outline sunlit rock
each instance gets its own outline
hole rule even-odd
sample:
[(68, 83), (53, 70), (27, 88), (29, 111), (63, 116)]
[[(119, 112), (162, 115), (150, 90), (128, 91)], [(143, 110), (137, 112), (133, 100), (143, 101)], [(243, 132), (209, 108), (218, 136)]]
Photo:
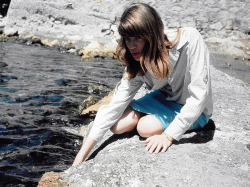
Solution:
[(49, 40), (48, 39), (45, 39), (41, 40), (41, 43), (46, 46), (52, 47), (53, 46)]
[(51, 45), (54, 46), (59, 46), (60, 44), (61, 43), (57, 40), (53, 40), (52, 42), (51, 40)]
[(41, 39), (41, 38), (37, 36), (33, 36), (32, 39), (32, 44), (42, 44)]
[(76, 49), (75, 48), (74, 44), (70, 41), (68, 42), (63, 42), (64, 47), (68, 50), (72, 49)]
[(16, 29), (12, 28), (7, 28), (9, 29), (4, 29), (4, 34), (8, 37), (17, 36), (18, 35), (18, 31)]
[(83, 115), (88, 115), (86, 114), (90, 115), (93, 114), (91, 115), (95, 114), (101, 105), (105, 105), (109, 103), (111, 101), (114, 91), (111, 91), (108, 96), (106, 96), (102, 99), (93, 105), (92, 105), (89, 107), (85, 109), (80, 113)]
[(87, 45), (87, 46), (82, 48), (79, 52), (79, 54), (82, 54), (82, 58), (84, 59), (92, 57), (103, 57), (104, 55), (103, 50), (104, 52), (104, 46), (99, 43), (95, 41), (92, 42)]
[(61, 182), (59, 179), (59, 177), (64, 173), (62, 172), (46, 172), (42, 177), (39, 182), (37, 187), (53, 187), (51, 186), (56, 187), (65, 187), (67, 186), (66, 182)]
[(91, 106), (95, 104), (96, 102), (93, 96), (89, 96), (88, 98), (83, 101), (82, 102), (80, 106), (79, 107), (79, 113), (81, 114), (84, 109), (86, 109)]

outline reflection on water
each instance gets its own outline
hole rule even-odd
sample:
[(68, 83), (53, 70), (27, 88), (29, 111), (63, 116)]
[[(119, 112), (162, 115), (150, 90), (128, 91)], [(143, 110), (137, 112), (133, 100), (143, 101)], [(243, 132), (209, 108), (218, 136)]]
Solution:
[[(0, 180), (0, 186), (15, 186), (22, 183), (26, 186), (36, 186), (42, 174), (48, 171), (62, 171), (66, 169), (71, 165), (80, 145), (82, 138), (65, 132), (61, 127), (78, 127), (88, 123), (90, 119), (82, 119), (77, 113), (78, 106), (82, 100), (92, 95), (97, 99), (107, 94), (106, 91), (112, 89), (120, 78), (123, 67), (117, 61), (103, 60), (100, 59), (95, 62), (82, 62), (78, 56), (61, 53), (55, 49), (38, 47), (34, 47), (10, 43), (0, 43)], [(102, 86), (104, 91), (100, 90), (95, 92), (94, 86)]]

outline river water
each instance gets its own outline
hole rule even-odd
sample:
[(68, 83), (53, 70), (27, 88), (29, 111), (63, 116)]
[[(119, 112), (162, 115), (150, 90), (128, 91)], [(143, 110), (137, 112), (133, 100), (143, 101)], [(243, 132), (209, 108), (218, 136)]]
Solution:
[(62, 53), (57, 49), (34, 46), (30, 46), (13, 43), (0, 43), (0, 186), (36, 186), (42, 174), (48, 171), (62, 171), (70, 167), (76, 154), (79, 149), (82, 138), (66, 132), (63, 127), (74, 128), (87, 124), (92, 119), (85, 119), (78, 115), (78, 107), (81, 102), (92, 94), (97, 101), (102, 96), (107, 95), (107, 91), (111, 90), (120, 79), (123, 67), (116, 61), (99, 59), (93, 62), (83, 61), (79, 56)]
[[(115, 87), (116, 83), (120, 80), (123, 68), (117, 61), (98, 59), (91, 62), (87, 61), (82, 61), (79, 56), (62, 53), (57, 49), (35, 46), (30, 46), (14, 43), (0, 43), (0, 186), (36, 186), (43, 173), (50, 171), (62, 171), (70, 167), (82, 141), (81, 137), (71, 134), (64, 130), (64, 127), (71, 128), (76, 128), (88, 124), (91, 119), (78, 116), (78, 107), (81, 101), (92, 95), (97, 100), (106, 95), (108, 91)], [(212, 64), (223, 71), (232, 75), (249, 83), (249, 67), (242, 61), (236, 61), (229, 57), (224, 55), (212, 55), (213, 60)], [(231, 64), (230, 66), (221, 66), (220, 62), (227, 62)]]

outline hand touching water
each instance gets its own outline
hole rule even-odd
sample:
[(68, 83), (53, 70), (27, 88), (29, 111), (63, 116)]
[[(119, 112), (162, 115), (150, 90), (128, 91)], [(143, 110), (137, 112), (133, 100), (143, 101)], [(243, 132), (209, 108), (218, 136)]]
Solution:
[(145, 140), (146, 148), (145, 148), (149, 153), (153, 153), (166, 152), (168, 148), (172, 145), (173, 138), (172, 137), (167, 135), (164, 133), (163, 133), (159, 135), (155, 135), (150, 137)]

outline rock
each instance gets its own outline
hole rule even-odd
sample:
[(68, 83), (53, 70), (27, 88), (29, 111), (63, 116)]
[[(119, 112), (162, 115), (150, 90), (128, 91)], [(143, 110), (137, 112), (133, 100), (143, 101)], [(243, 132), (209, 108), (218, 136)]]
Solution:
[(224, 66), (229, 66), (227, 67), (231, 66), (231, 64), (227, 62), (222, 62), (221, 65)]
[(33, 36), (31, 40), (32, 42), (32, 44), (38, 44), (43, 45), (42, 41), (41, 43), (41, 38), (37, 36)]
[(86, 114), (90, 115), (93, 114), (91, 115), (95, 114), (101, 105), (105, 105), (109, 103), (111, 101), (114, 91), (111, 91), (108, 96), (106, 96), (95, 104), (93, 105), (92, 105), (86, 109), (83, 110), (81, 114), (84, 115), (88, 115)]
[(78, 53), (83, 55), (82, 58), (85, 59), (92, 57), (103, 57), (104, 55), (103, 50), (104, 52), (104, 46), (103, 46), (99, 43), (95, 41), (92, 42), (85, 47), (84, 47), (79, 51), (80, 52)]
[(60, 44), (58, 40), (53, 40), (52, 42), (51, 40), (51, 45), (54, 46), (59, 46)]
[(250, 55), (248, 53), (250, 46), (250, 45), (247, 38), (248, 38), (247, 34), (243, 35), (245, 34), (237, 35), (240, 33), (236, 32), (232, 32), (230, 37), (226, 38), (210, 37), (205, 39), (205, 41), (207, 44), (209, 48), (211, 53), (220, 54), (230, 54), (231, 57), (242, 59), (242, 58), (246, 59), (250, 59)]
[(29, 39), (31, 40), (33, 36), (33, 35), (29, 33), (22, 36), (22, 38), (26, 40), (30, 40)]
[(100, 94), (101, 93), (105, 93), (110, 92), (110, 89), (102, 85), (97, 85), (90, 83), (92, 84), (89, 84), (87, 88), (89, 93), (99, 93)]
[(40, 41), (42, 42), (41, 43), (45, 46), (53, 47), (51, 46), (53, 46), (49, 40), (48, 39), (44, 39)]
[(0, 67), (2, 68), (7, 66), (9, 65), (4, 62), (1, 62), (0, 60)]
[[(88, 115), (95, 116), (95, 115), (97, 111), (101, 105), (105, 105), (109, 103), (111, 101), (114, 91), (115, 90), (113, 90), (109, 92), (108, 96), (106, 96), (96, 103), (95, 102), (93, 97), (91, 96), (85, 100), (83, 102), (80, 106), (79, 108), (82, 109), (81, 115)], [(143, 85), (139, 90), (135, 96), (134, 98), (137, 99), (145, 95), (145, 94), (150, 91), (147, 90), (145, 85)]]
[(66, 6), (66, 9), (74, 9), (73, 6), (73, 4), (72, 3), (68, 3)]
[(107, 48), (104, 49), (103, 52), (105, 54), (109, 57), (115, 59), (116, 59), (116, 47), (115, 47), (111, 49)]
[(8, 41), (8, 37), (7, 37), (3, 34), (1, 34), (0, 37), (0, 42), (4, 42)]
[(96, 145), (90, 155), (88, 160), (76, 166), (71, 167), (60, 176), (61, 180), (67, 182), (67, 185), (72, 187), (81, 186), (183, 186), (250, 186), (250, 177), (248, 173), (250, 160), (249, 153), (249, 132), (246, 128), (249, 124), (249, 118), (246, 117), (246, 111), (250, 110), (249, 94), (250, 94), (249, 88), (246, 84), (211, 67), (212, 81), (214, 97), (214, 113), (209, 123), (204, 129), (186, 133), (180, 141), (173, 144), (166, 153), (156, 154), (150, 154), (145, 152), (142, 140), (135, 131), (121, 135), (114, 135), (110, 132), (106, 133), (103, 140)]
[(228, 33), (232, 33), (233, 30), (229, 29), (225, 29), (227, 30), (224, 32)]
[(48, 172), (44, 174), (40, 180), (37, 187), (67, 187), (66, 182), (61, 182), (59, 179), (59, 177), (64, 173), (62, 172), (58, 173), (54, 172)]
[(68, 50), (73, 49), (75, 49), (75, 47), (73, 43), (71, 42), (65, 42), (67, 43), (63, 43), (64, 47)]
[(66, 52), (73, 54), (77, 53), (77, 50), (75, 49), (70, 49)]
[(221, 22), (216, 23), (212, 24), (210, 26), (211, 29), (216, 30), (221, 30), (223, 28), (223, 24), (222, 26)]
[(12, 28), (7, 28), (9, 29), (4, 29), (4, 33), (7, 37), (18, 36), (18, 31), (16, 29)]
[[(41, 41), (42, 45), (52, 47), (59, 46), (60, 44), (58, 40), (49, 41), (48, 39), (42, 39)], [(72, 49), (70, 49), (69, 48), (69, 52), (73, 52), (71, 51), (70, 50)]]
[[(83, 115), (90, 115), (94, 116), (101, 105), (105, 105), (109, 103), (111, 101), (114, 91), (115, 90), (113, 90), (109, 92), (108, 96), (103, 97), (101, 100), (96, 103), (94, 100), (95, 99), (91, 96), (85, 100), (83, 102), (79, 107), (83, 109), (81, 113)], [(146, 88), (146, 87), (144, 84), (138, 91), (134, 98), (136, 99), (140, 98), (145, 95), (145, 94), (149, 92)]]
[(80, 51), (79, 49), (78, 55), (82, 56), (83, 59), (86, 59), (96, 57), (101, 57), (106, 58), (104, 57), (116, 58), (116, 44), (111, 44), (105, 45), (108, 47), (105, 47), (99, 43), (95, 41), (93, 41), (85, 47), (83, 47)]
[[(82, 57), (84, 59), (95, 57), (107, 57), (116, 58), (115, 52), (114, 48), (106, 48), (105, 44), (109, 41), (115, 41), (120, 38), (117, 29), (118, 22), (122, 12), (129, 2), (125, 1), (120, 2), (116, 1), (96, 1), (90, 0), (82, 1), (78, 0), (71, 3), (65, 0), (58, 2), (54, 2), (38, 0), (36, 1), (29, 0), (24, 4), (19, 0), (12, 0), (8, 12), (8, 16), (2, 19), (8, 18), (5, 21), (5, 30), (14, 29), (19, 34), (28, 32), (46, 39), (58, 39), (62, 42), (71, 41), (72, 45), (66, 46), (67, 50), (76, 48), (78, 49), (91, 42), (94, 41), (104, 45), (104, 49), (100, 46), (91, 49), (87, 47), (85, 53)], [(250, 20), (249, 12), (244, 1), (237, 3), (233, 0), (225, 1), (211, 1), (206, 2), (200, 1), (191, 1), (187, 4), (174, 1), (171, 3), (166, 3), (162, 0), (157, 1), (157, 4), (153, 1), (146, 0), (145, 3), (149, 3), (157, 9), (163, 19), (166, 28), (185, 26), (197, 27), (205, 37), (211, 37), (218, 38), (218, 43), (221, 38), (227, 39), (236, 31), (242, 33), (249, 33), (249, 29), (248, 24)], [(220, 46), (210, 43), (216, 51), (222, 51), (229, 55), (233, 50), (236, 56), (243, 56), (244, 59), (249, 59), (241, 49), (235, 49), (223, 42)], [(245, 43), (249, 43), (249, 39), (244, 37)], [(243, 39), (239, 35), (237, 39)], [(247, 44), (244, 44), (246, 49)]]
[(81, 114), (84, 109), (86, 109), (91, 106), (95, 104), (96, 103), (93, 97), (94, 96), (89, 96), (88, 98), (83, 101), (79, 107), (79, 114)]
[(0, 18), (0, 28), (3, 29), (4, 28), (6, 23), (5, 19)]

